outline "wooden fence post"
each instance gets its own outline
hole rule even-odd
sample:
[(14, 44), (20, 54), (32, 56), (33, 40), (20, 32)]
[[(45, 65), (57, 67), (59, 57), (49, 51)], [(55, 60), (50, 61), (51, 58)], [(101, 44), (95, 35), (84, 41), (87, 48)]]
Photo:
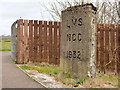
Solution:
[(119, 75), (120, 67), (120, 52), (119, 49), (120, 51), (119, 42), (120, 34), (119, 36), (120, 30), (119, 32), (120, 26), (118, 25), (116, 25), (116, 48), (117, 54), (116, 55), (117, 67), (117, 72)]
[(114, 54), (115, 50), (115, 28), (114, 24), (111, 24), (110, 27), (110, 34), (111, 46), (111, 71), (114, 72), (115, 70), (115, 52)]
[(49, 64), (53, 63), (52, 62), (52, 48), (53, 50), (52, 45), (52, 21), (50, 21), (49, 24)]
[(96, 47), (97, 45), (96, 57), (96, 67), (98, 70), (99, 60), (99, 45), (98, 47), (99, 44), (99, 40), (98, 42), (99, 38), (99, 34), (98, 36), (99, 28), (99, 24), (97, 24), (97, 43)]
[(29, 62), (32, 62), (33, 60), (33, 20), (29, 20)]
[(61, 22), (59, 22), (59, 65), (60, 63), (60, 47), (61, 35)]
[(117, 71), (120, 76), (120, 68), (119, 70), (120, 66), (120, 2), (119, 0), (119, 4), (118, 8), (119, 6), (118, 13), (119, 19), (118, 24), (119, 22), (118, 29), (118, 57), (117, 66), (118, 70)]
[(104, 24), (100, 24), (100, 71), (103, 72), (104, 72)]
[(57, 55), (57, 22), (54, 22), (54, 64), (57, 64), (57, 58), (58, 60)]
[(106, 73), (109, 69), (109, 24), (105, 24), (105, 65)]
[(47, 62), (47, 57), (48, 59), (47, 54), (48, 56), (47, 51), (47, 21), (44, 21), (44, 62)]
[(38, 31), (37, 27), (38, 29), (37, 24), (38, 23), (36, 19), (34, 22), (34, 62), (37, 62), (38, 54), (37, 56), (38, 52), (37, 44), (38, 42), (38, 38), (37, 40), (38, 34), (37, 36), (38, 32)]
[(27, 64), (28, 55), (27, 51), (28, 45), (27, 46), (28, 42), (28, 20), (24, 20), (24, 63)]
[(118, 51), (118, 55), (117, 66), (118, 78), (118, 88), (120, 88), (120, 0), (119, 2), (119, 7), (118, 11), (119, 21), (118, 34), (118, 49), (119, 47)]
[(41, 64), (42, 60), (42, 48), (43, 46), (42, 37), (43, 39), (42, 34), (42, 21), (39, 21), (39, 61)]
[(17, 46), (18, 50), (17, 48), (18, 54), (17, 58), (18, 57), (17, 63), (21, 63), (19, 64), (23, 63), (23, 19), (19, 19), (18, 22), (17, 36)]

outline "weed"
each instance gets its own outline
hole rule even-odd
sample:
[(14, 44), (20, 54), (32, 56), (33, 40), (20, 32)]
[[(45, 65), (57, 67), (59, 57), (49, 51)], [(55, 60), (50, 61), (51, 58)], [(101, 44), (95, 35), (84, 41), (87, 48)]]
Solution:
[(77, 81), (76, 84), (80, 84), (80, 81)]
[(78, 80), (76, 83), (76, 84), (80, 84), (84, 82), (86, 80), (84, 79), (80, 79), (82, 80)]
[(91, 85), (90, 88), (93, 88)]
[(54, 74), (58, 74), (58, 72), (54, 71)]
[(70, 78), (70, 74), (67, 72), (65, 76), (65, 78)]

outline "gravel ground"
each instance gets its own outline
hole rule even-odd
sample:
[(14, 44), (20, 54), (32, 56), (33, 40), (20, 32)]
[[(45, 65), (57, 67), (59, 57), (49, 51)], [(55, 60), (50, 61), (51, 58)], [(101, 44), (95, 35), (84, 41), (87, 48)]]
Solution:
[(49, 88), (83, 88), (83, 87), (79, 85), (78, 87), (74, 87), (71, 85), (66, 85), (60, 82), (56, 81), (54, 77), (47, 74), (40, 73), (36, 70), (26, 70), (28, 69), (24, 70), (33, 78), (37, 81), (38, 81), (42, 83), (48, 87)]

